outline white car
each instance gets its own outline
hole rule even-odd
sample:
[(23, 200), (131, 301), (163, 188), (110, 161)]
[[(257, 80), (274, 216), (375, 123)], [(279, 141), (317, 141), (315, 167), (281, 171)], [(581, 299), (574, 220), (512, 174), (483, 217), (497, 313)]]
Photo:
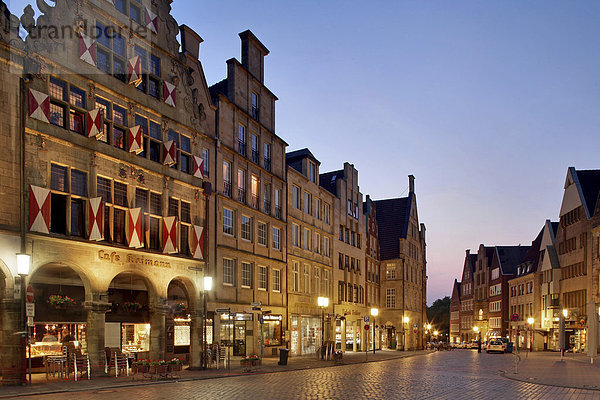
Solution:
[(504, 353), (505, 351), (505, 347), (504, 343), (500, 340), (491, 340), (488, 344), (486, 350), (487, 353), (495, 352)]

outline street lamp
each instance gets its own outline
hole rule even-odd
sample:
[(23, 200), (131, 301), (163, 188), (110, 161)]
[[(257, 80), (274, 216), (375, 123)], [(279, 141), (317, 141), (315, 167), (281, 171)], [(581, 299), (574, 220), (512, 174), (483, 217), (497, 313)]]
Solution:
[(568, 317), (568, 311), (567, 309), (563, 309), (562, 312), (562, 313), (565, 319), (566, 318)]
[(527, 320), (527, 322), (530, 328), (530, 352), (532, 351), (533, 347), (533, 329), (534, 319), (533, 317), (529, 317)]
[(26, 348), (24, 348), (22, 353), (24, 357), (22, 361), (24, 366), (28, 360), (29, 382), (31, 385), (31, 352), (29, 336), (29, 331), (26, 314), (26, 301), (25, 297), (26, 293), (25, 284), (26, 278), (29, 274), (30, 270), (30, 263), (31, 259), (30, 255), (23, 253), (16, 253), (17, 268), (17, 272), (20, 277), (21, 295), (21, 300), (22, 304), (21, 313), (23, 320), (22, 326), (24, 331), (26, 334), (26, 340), (25, 344), (29, 349), (29, 359), (27, 360)]
[(375, 354), (376, 349), (375, 338), (376, 335), (375, 330), (375, 318), (378, 314), (378, 309), (376, 308), (371, 308), (370, 313), (372, 317), (373, 315), (373, 324), (372, 322), (373, 328), (372, 336), (373, 338), (373, 353)]
[(212, 290), (212, 285), (213, 281), (211, 276), (204, 276), (203, 283), (203, 287), (204, 291), (203, 296), (203, 347), (202, 368), (205, 369), (207, 368), (207, 342), (206, 331), (207, 325), (206, 327), (207, 317), (207, 300), (208, 292)]
[(328, 307), (329, 303), (329, 298), (327, 297), (323, 297), (319, 296), (317, 300), (318, 300), (318, 306), (321, 307), (322, 313), (321, 340), (321, 359), (324, 359), (323, 349), (324, 345), (324, 309)]

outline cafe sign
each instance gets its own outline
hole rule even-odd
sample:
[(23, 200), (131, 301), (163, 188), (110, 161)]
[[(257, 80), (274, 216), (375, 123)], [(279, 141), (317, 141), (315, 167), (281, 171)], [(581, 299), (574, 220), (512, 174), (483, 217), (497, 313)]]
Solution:
[(124, 255), (119, 253), (115, 251), (107, 251), (102, 249), (98, 251), (97, 256), (100, 261), (115, 264), (120, 264), (125, 263), (142, 265), (163, 268), (171, 268), (170, 262), (166, 261), (162, 261), (148, 257), (144, 255), (140, 255), (134, 254), (129, 253)]

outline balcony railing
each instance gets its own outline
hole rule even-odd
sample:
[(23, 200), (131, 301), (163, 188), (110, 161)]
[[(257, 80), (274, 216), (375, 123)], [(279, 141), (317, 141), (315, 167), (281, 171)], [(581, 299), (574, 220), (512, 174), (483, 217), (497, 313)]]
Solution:
[(258, 150), (254, 149), (252, 149), (252, 161), (257, 164), (259, 163), (259, 154)]
[(231, 182), (229, 181), (223, 181), (223, 195), (228, 196), (226, 197), (231, 197), (232, 193)]
[(259, 207), (259, 197), (255, 194), (251, 194), (251, 200), (250, 198), (251, 203), (251, 207), (258, 209)]
[(265, 198), (265, 200), (263, 202), (263, 209), (264, 213), (269, 214), (271, 213), (271, 202)]
[(282, 211), (280, 206), (275, 206), (275, 218), (280, 219), (282, 219)]
[(271, 159), (269, 158), (265, 158), (264, 161), (264, 168), (268, 171), (270, 172), (271, 170)]
[(239, 201), (244, 204), (246, 204), (246, 191), (244, 188), (238, 187), (238, 201)]
[(246, 142), (244, 141), (238, 140), (238, 151), (242, 156), (246, 157)]

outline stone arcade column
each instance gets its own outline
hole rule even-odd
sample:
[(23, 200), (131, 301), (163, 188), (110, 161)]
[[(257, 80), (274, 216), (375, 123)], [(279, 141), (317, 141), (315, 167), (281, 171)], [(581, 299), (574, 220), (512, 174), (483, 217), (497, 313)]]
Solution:
[(159, 298), (156, 304), (150, 306), (150, 359), (164, 359), (165, 356), (166, 322), (165, 318), (169, 308), (166, 305), (166, 300), (162, 298)]
[(25, 347), (25, 339), (24, 335), (16, 333), (24, 331), (21, 325), (21, 300), (5, 299), (0, 302), (1, 323), (0, 330), (1, 339), (0, 354), (0, 366), (2, 369), (2, 386), (22, 385), (26, 381)]
[[(110, 303), (101, 300), (85, 301), (84, 306), (87, 310), (87, 320), (86, 324), (87, 338), (87, 352), (90, 359), (91, 371), (92, 378), (101, 375), (105, 375), (105, 365), (106, 361), (105, 348), (105, 319), (106, 313), (110, 308)], [(105, 293), (92, 296), (97, 299), (105, 299), (109, 296)]]
[(202, 369), (202, 356), (203, 348), (202, 350), (203, 336), (203, 312), (197, 308), (194, 308), (190, 310), (190, 316), (191, 320), (190, 327), (190, 350), (189, 369), (194, 370)]

